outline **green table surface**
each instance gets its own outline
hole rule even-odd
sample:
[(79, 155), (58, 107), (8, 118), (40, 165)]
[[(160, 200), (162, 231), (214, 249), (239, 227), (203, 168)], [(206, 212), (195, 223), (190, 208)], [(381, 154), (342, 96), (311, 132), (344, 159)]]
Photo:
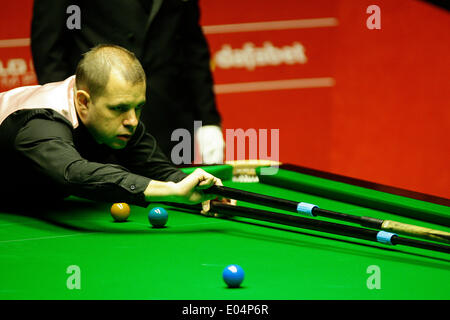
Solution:
[[(132, 212), (128, 221), (123, 223), (114, 222), (109, 213), (110, 204), (90, 201), (72, 197), (60, 204), (34, 203), (35, 210), (0, 211), (0, 299), (81, 299), (224, 300), (257, 299), (267, 300), (332, 299), (450, 299), (450, 254), (403, 246), (389, 246), (375, 242), (237, 217), (230, 219), (209, 218), (178, 208), (165, 206), (169, 213), (169, 220), (165, 228), (153, 229), (147, 219), (147, 214), (152, 205), (147, 208), (131, 206)], [(225, 185), (288, 199), (314, 203), (325, 209), (392, 220), (440, 229), (449, 232), (450, 228), (410, 217), (400, 216), (381, 210), (327, 197), (263, 183), (240, 183), (231, 181), (231, 171), (226, 165), (207, 168), (222, 178)], [(239, 264), (245, 271), (245, 278), (241, 288), (229, 289), (222, 280), (222, 271), (228, 264)], [(449, 207), (398, 197), (394, 202), (421, 207), (445, 218)], [(79, 269), (79, 289), (67, 287), (72, 275), (70, 265)], [(364, 196), (373, 196), (373, 190), (360, 188), (356, 191), (347, 186), (349, 194), (360, 192)], [(314, 182), (320, 185), (333, 185), (334, 182), (324, 179)], [(280, 174), (300, 179), (293, 173), (281, 170)], [(239, 203), (242, 205), (263, 208), (249, 203)], [(383, 199), (391, 195), (379, 195)]]

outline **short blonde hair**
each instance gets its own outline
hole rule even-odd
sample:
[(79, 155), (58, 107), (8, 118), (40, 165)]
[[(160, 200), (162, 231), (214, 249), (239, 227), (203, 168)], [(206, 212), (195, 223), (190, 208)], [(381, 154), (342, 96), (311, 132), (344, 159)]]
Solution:
[(84, 54), (77, 66), (76, 73), (76, 85), (77, 89), (82, 89), (87, 91), (93, 100), (100, 96), (104, 91), (108, 83), (110, 75), (112, 70), (119, 73), (125, 80), (133, 85), (143, 82), (146, 78), (145, 73), (140, 62), (132, 52), (120, 46), (108, 44), (101, 44), (94, 47)]

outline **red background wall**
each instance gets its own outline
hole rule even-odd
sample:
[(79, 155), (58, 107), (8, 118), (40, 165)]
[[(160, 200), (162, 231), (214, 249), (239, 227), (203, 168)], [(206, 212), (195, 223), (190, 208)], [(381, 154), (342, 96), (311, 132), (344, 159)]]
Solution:
[[(450, 141), (450, 96), (449, 92), (450, 60), (450, 17), (448, 11), (421, 1), (404, 0), (388, 1), (351, 1), (347, 0), (289, 1), (226, 0), (203, 1), (202, 22), (204, 26), (256, 22), (335, 17), (339, 23), (334, 27), (311, 28), (250, 32), (207, 34), (213, 56), (225, 43), (240, 49), (246, 41), (260, 48), (265, 40), (280, 48), (296, 41), (303, 44), (308, 60), (306, 64), (267, 66), (250, 71), (243, 68), (215, 69), (215, 80), (217, 84), (275, 80), (332, 77), (336, 83), (331, 87), (218, 94), (217, 101), (224, 118), (224, 128), (280, 128), (280, 157), (282, 161), (431, 194), (450, 197)], [(381, 30), (369, 30), (366, 25), (367, 18), (366, 7), (375, 3), (381, 8)]]
[[(326, 0), (309, 1), (291, 0), (273, 1), (201, 0), (202, 21), (211, 51), (218, 106), (223, 118), (223, 129), (280, 129), (280, 161), (286, 162), (421, 192), (450, 198), (450, 153), (450, 96), (449, 92), (450, 60), (450, 21), (449, 12), (419, 0), (374, 1)], [(0, 92), (17, 86), (36, 83), (27, 42), (30, 27), (32, 0), (2, 1), (0, 15)], [(307, 62), (303, 63), (280, 63), (276, 65), (267, 64), (250, 69), (238, 66), (239, 61), (234, 61), (235, 67), (225, 68), (216, 57), (226, 44), (235, 49), (242, 49), (246, 42), (260, 49), (267, 41), (278, 49), (298, 43), (304, 47)], [(318, 18), (333, 18), (334, 26), (242, 31), (242, 24), (279, 21), (301, 21)], [(314, 87), (268, 90), (266, 84), (284, 84), (283, 80), (294, 80), (301, 83), (305, 79), (325, 79), (324, 86)], [(374, 3), (381, 8), (381, 30), (368, 30), (366, 8)], [(231, 86), (230, 92), (223, 91), (230, 84), (243, 84), (244, 89), (246, 83), (254, 83), (254, 91), (240, 92)], [(237, 27), (239, 32), (216, 31), (222, 25)], [(4, 40), (21, 39), (18, 47)]]

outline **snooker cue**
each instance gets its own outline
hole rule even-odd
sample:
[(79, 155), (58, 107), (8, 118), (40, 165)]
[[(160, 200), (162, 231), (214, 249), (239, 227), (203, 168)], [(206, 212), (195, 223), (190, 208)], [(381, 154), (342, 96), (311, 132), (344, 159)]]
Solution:
[(450, 253), (450, 246), (429, 242), (401, 237), (395, 234), (389, 233), (390, 237), (388, 241), (381, 236), (380, 233), (387, 233), (383, 231), (378, 231), (359, 227), (351, 226), (330, 222), (300, 217), (296, 216), (257, 209), (215, 202), (211, 201), (210, 211), (216, 213), (231, 216), (237, 216), (297, 227), (335, 234), (394, 245), (403, 245), (442, 252), (446, 253)]
[[(356, 223), (362, 226), (377, 229), (403, 234), (446, 243), (450, 242), (450, 233), (444, 231), (422, 227), (414, 225), (402, 223), (390, 220), (384, 220), (363, 216), (358, 216), (321, 209), (315, 205), (311, 205), (310, 216), (321, 216), (349, 222)], [(214, 185), (207, 189), (202, 190), (204, 193), (217, 195), (228, 198), (267, 206), (292, 212), (299, 213), (299, 202), (284, 199), (260, 194), (228, 187)]]

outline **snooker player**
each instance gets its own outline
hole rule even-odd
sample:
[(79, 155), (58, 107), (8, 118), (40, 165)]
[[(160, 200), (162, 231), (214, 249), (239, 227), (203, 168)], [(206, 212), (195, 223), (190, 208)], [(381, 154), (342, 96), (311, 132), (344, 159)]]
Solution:
[(146, 207), (150, 202), (165, 201), (194, 204), (201, 203), (207, 204), (215, 196), (203, 194), (200, 190), (214, 184), (221, 185), (221, 180), (200, 169), (188, 175), (173, 166), (159, 148), (153, 136), (148, 133), (139, 118), (146, 96), (146, 76), (141, 64), (132, 52), (116, 45), (99, 45), (84, 54), (77, 67), (76, 74), (63, 81), (44, 85), (20, 87), (0, 94), (0, 144), (1, 196), (2, 202), (13, 201), (16, 205), (25, 202), (58, 199), (73, 195), (97, 201), (122, 202)]

